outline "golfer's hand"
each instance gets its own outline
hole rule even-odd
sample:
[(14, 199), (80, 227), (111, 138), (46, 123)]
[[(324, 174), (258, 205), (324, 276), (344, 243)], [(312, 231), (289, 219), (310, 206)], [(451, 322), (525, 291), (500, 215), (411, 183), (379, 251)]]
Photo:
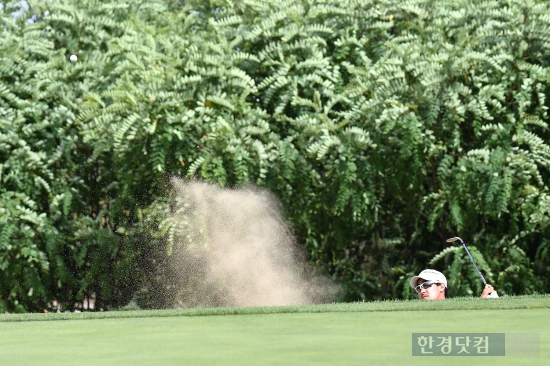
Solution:
[(483, 298), (487, 298), (488, 294), (495, 291), (495, 290), (492, 285), (488, 284), (487, 283), (480, 297)]

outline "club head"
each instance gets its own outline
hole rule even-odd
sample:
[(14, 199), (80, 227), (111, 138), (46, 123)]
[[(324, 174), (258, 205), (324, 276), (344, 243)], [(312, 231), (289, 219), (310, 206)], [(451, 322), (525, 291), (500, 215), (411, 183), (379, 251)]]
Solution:
[(445, 241), (448, 242), (453, 242), (459, 240), (461, 243), (462, 241), (463, 240), (459, 237), (452, 237), (454, 238), (450, 238)]

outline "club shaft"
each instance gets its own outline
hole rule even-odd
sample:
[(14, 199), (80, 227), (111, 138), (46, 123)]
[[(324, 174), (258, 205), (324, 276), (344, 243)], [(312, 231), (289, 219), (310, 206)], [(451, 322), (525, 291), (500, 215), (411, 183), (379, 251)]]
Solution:
[(487, 283), (478, 266), (465, 244), (462, 240), (462, 239), (459, 238), (459, 239), (466, 251), (468, 255), (476, 269), (484, 284), (485, 286)]

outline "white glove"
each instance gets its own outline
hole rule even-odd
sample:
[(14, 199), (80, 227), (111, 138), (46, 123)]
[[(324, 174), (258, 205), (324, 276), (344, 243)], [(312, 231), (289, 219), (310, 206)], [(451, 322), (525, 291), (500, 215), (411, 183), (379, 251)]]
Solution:
[(490, 293), (489, 293), (486, 298), (499, 298), (497, 291), (495, 291)]

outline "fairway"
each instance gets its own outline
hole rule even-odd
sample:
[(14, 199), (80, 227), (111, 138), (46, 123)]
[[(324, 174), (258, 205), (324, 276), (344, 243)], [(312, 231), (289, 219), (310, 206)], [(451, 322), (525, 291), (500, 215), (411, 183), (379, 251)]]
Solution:
[[(138, 312), (128, 318), (124, 312), (103, 313), (118, 315), (112, 318), (78, 319), (79, 314), (57, 314), (71, 317), (76, 320), (35, 321), (42, 315), (55, 316), (55, 314), (33, 314), (18, 316), (14, 322), (10, 315), (1, 315), (0, 331), (4, 339), (0, 345), (0, 365), (122, 365), (174, 365), (193, 364), (298, 365), (313, 364), (336, 365), (439, 365), (462, 365), (473, 362), (485, 365), (544, 365), (550, 356), (550, 323), (547, 297), (532, 301), (533, 309), (428, 310), (434, 306), (440, 306), (445, 303), (398, 302), (324, 305), (326, 312), (317, 312), (314, 307), (297, 307), (295, 312), (278, 312), (274, 307), (266, 313), (253, 314), (254, 309), (261, 312), (261, 308), (252, 308), (233, 315), (216, 315), (190, 316), (183, 311), (166, 316), (161, 312)], [(486, 333), (540, 333), (540, 357), (411, 357), (411, 334), (424, 332)], [(386, 304), (391, 308), (396, 304), (426, 307), (425, 311), (377, 311), (370, 308)], [(488, 303), (476, 299), (468, 301), (447, 301), (444, 306), (495, 306), (498, 302)], [(530, 302), (526, 299), (515, 301), (502, 299), (501, 307), (523, 307)]]

